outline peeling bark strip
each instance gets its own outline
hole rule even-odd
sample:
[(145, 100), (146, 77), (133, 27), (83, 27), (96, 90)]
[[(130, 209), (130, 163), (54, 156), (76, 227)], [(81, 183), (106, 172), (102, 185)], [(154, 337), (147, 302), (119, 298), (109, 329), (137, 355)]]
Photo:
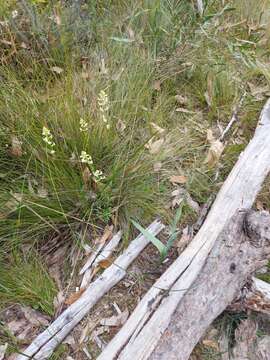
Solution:
[[(160, 360), (166, 357), (171, 360), (188, 360), (193, 349), (215, 318), (224, 311), (229, 304), (238, 296), (248, 277), (258, 268), (267, 262), (267, 257), (270, 256), (270, 215), (265, 212), (260, 213), (250, 210), (246, 212), (238, 211), (221, 233), (208, 257), (207, 261), (200, 274), (191, 288), (187, 292), (176, 310), (168, 327), (155, 350), (149, 358), (152, 360)], [(248, 232), (247, 234), (245, 228), (248, 225)]]
[(138, 305), (129, 319), (115, 337), (108, 345), (97, 360), (108, 360), (117, 358), (123, 360), (145, 360), (149, 358), (169, 324), (172, 316), (178, 305), (181, 306), (181, 301), (186, 292), (192, 285), (199, 275), (202, 268), (221, 231), (238, 209), (250, 209), (270, 168), (270, 100), (268, 100), (261, 114), (259, 122), (253, 138), (240, 157), (223, 185), (203, 225), (190, 244), (178, 258), (167, 270), (147, 293)]
[(269, 315), (270, 315), (270, 284), (256, 278), (253, 278), (252, 281), (249, 291), (247, 294), (243, 293), (243, 299), (241, 302), (241, 307), (245, 309), (250, 309), (257, 312), (265, 313)]
[[(110, 267), (105, 270), (101, 276), (88, 287), (79, 299), (75, 302), (60, 315), (44, 332), (40, 334), (24, 352), (24, 354), (17, 357), (17, 360), (21, 360), (34, 359), (39, 360), (44, 359), (48, 359), (54, 350), (70, 332), (83, 318), (103, 295), (111, 289), (116, 284), (126, 276), (126, 270), (129, 266), (146, 246), (149, 244), (149, 240), (142, 235), (139, 235), (117, 259)], [(148, 227), (148, 231), (155, 235), (156, 235), (165, 227), (160, 221), (156, 220)]]

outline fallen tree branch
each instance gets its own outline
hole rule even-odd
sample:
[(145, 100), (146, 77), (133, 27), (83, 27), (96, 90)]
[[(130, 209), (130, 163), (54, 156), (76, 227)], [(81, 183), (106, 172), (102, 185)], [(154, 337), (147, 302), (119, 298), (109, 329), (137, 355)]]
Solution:
[(222, 187), (203, 225), (190, 244), (147, 293), (138, 305), (126, 323), (98, 358), (98, 360), (121, 359), (145, 360), (150, 358), (151, 354), (159, 343), (160, 339), (169, 325), (173, 314), (181, 302), (186, 292), (192, 285), (200, 273), (211, 250), (224, 227), (238, 209), (249, 209), (252, 205), (270, 168), (270, 99), (264, 107), (254, 136), (238, 160)]
[[(188, 360), (193, 349), (214, 319), (226, 309), (233, 301), (237, 297), (250, 275), (267, 262), (267, 257), (270, 256), (270, 215), (265, 212), (260, 213), (250, 210), (246, 212), (239, 211), (230, 221), (218, 238), (215, 245), (210, 253), (206, 263), (201, 272), (192, 286), (187, 292), (175, 312), (172, 320), (155, 350), (150, 357), (151, 360), (164, 359), (165, 355), (171, 360)], [(248, 231), (245, 230), (248, 225)]]
[[(102, 296), (121, 280), (123, 279), (126, 274), (126, 270), (129, 266), (145, 247), (149, 244), (149, 240), (142, 235), (140, 235), (134, 240), (133, 240), (123, 254), (119, 256), (113, 264), (103, 272), (101, 276), (89, 286), (77, 301), (75, 302), (60, 315), (45, 331), (40, 334), (24, 352), (24, 354), (18, 356), (16, 360), (37, 359), (35, 360), (47, 359), (55, 349), (69, 333), (82, 319), (90, 310)], [(165, 227), (160, 221), (156, 220), (146, 229), (153, 234), (156, 235)]]

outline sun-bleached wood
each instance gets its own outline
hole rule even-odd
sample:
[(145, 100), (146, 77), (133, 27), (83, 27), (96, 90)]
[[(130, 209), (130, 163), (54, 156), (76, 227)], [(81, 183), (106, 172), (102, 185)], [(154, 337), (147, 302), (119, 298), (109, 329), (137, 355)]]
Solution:
[(233, 301), (239, 294), (249, 278), (258, 268), (267, 263), (267, 259), (270, 255), (270, 214), (265, 212), (258, 213), (252, 210), (243, 211), (239, 210), (236, 214), (229, 222), (219, 236), (202, 270), (190, 289), (188, 290), (174, 313), (173, 318), (154, 351), (149, 358), (152, 360), (161, 360), (167, 357), (169, 360), (188, 360), (193, 349), (204, 334), (210, 325)]
[(120, 230), (118, 233), (114, 235), (110, 241), (104, 247), (96, 257), (91, 263), (90, 265), (86, 267), (87, 263), (86, 264), (81, 271), (80, 274), (84, 274), (81, 283), (81, 288), (86, 288), (87, 286), (91, 281), (94, 275), (94, 271), (95, 269), (98, 265), (100, 261), (108, 259), (112, 254), (118, 245), (120, 241), (122, 236), (122, 232)]
[[(24, 352), (24, 354), (18, 355), (17, 360), (26, 360), (30, 358), (38, 360), (44, 359), (48, 359), (54, 350), (63, 340), (69, 333), (83, 318), (104, 294), (110, 290), (113, 286), (123, 279), (126, 274), (126, 270), (128, 267), (149, 243), (149, 239), (145, 238), (142, 234), (130, 243), (130, 244), (126, 250), (117, 258), (113, 264), (104, 271), (100, 277), (92, 283), (88, 287), (78, 300), (71, 305), (43, 332), (38, 336)], [(156, 220), (146, 229), (154, 235), (156, 235), (163, 230), (164, 226), (159, 220)]]
[(240, 155), (237, 162), (221, 188), (211, 209), (202, 227), (189, 245), (146, 294), (123, 327), (103, 351), (97, 360), (108, 360), (117, 358), (123, 360), (144, 360), (148, 359), (160, 340), (161, 337), (169, 325), (173, 314), (187, 291), (192, 285), (198, 276), (208, 256), (224, 226), (238, 209), (250, 209), (270, 169), (270, 100), (268, 100), (263, 109), (254, 135), (244, 152)]

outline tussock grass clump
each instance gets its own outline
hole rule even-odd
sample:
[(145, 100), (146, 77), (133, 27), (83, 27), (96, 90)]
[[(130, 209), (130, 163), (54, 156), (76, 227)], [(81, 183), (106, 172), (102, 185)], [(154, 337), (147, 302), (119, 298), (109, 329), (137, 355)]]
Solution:
[[(29, 243), (34, 247), (38, 242), (46, 240), (46, 234), (61, 231), (70, 232), (70, 240), (83, 224), (90, 232), (101, 229), (109, 222), (119, 228), (128, 229), (132, 218), (145, 225), (155, 216), (162, 216), (165, 221), (171, 219), (175, 212), (171, 206), (171, 192), (176, 188), (169, 180), (171, 175), (182, 175), (186, 177), (185, 188), (198, 204), (203, 204), (211, 194), (217, 191), (250, 137), (258, 118), (258, 114), (269, 91), (269, 53), (266, 46), (269, 42), (269, 9), (266, 1), (257, 2), (258, 7), (254, 8), (251, 0), (244, 7), (237, 1), (230, 1), (225, 7), (219, 1), (207, 1), (203, 17), (199, 17), (192, 1), (154, 1), (119, 2), (97, 1), (68, 2), (10, 1), (0, 5), (1, 26), (0, 68), (0, 251), (20, 251), (21, 243)], [(208, 149), (207, 130), (212, 129), (217, 139), (229, 120), (233, 109), (244, 93), (245, 97), (238, 114), (239, 122), (226, 141), (225, 149), (217, 164), (211, 166), (205, 161)], [(183, 222), (193, 215), (193, 210), (185, 207)]]
[(0, 277), (1, 275), (0, 290), (1, 297), (0, 308), (2, 309), (7, 305), (11, 303), (17, 303), (30, 306), (37, 310), (41, 311), (50, 315), (54, 315), (53, 300), (56, 293), (56, 288), (46, 269), (38, 257), (32, 255), (22, 259), (19, 254), (8, 259), (9, 261), (1, 259), (0, 268)]

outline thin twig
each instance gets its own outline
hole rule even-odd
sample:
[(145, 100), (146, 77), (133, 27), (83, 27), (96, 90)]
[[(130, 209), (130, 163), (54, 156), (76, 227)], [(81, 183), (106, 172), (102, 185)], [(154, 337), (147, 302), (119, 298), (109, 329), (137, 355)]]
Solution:
[(245, 96), (246, 98), (247, 93), (245, 91), (241, 96), (239, 101), (236, 105), (233, 110), (232, 116), (228, 124), (225, 129), (221, 135), (219, 140), (222, 141), (223, 141), (226, 135), (229, 131), (230, 129), (233, 125), (238, 119), (238, 115), (239, 111), (242, 106)]

